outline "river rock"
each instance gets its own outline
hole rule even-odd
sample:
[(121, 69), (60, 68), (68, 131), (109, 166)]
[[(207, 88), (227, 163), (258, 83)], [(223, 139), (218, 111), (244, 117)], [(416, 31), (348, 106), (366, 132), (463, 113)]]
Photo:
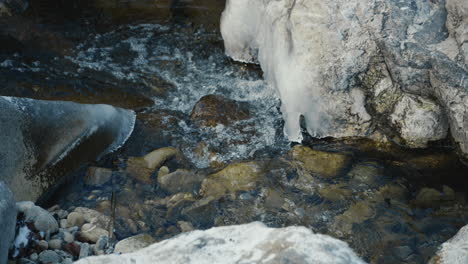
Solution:
[(4, 182), (0, 181), (0, 234), (2, 234), (2, 238), (0, 240), (0, 264), (4, 264), (7, 263), (8, 255), (8, 251), (13, 240), (15, 235), (15, 231), (16, 219), (17, 212), (16, 205), (13, 198), (13, 194), (5, 184)]
[(49, 248), (54, 249), (61, 249), (62, 245), (62, 240), (60, 239), (53, 239), (48, 242), (49, 246)]
[(218, 198), (227, 193), (234, 193), (237, 191), (247, 191), (255, 188), (257, 179), (261, 174), (261, 166), (255, 162), (246, 162), (242, 163), (237, 163), (231, 164), (222, 170), (214, 174), (212, 174), (203, 180), (200, 192), (206, 197), (211, 196)]
[(196, 231), (185, 233), (173, 238), (159, 242), (139, 251), (129, 254), (92, 257), (78, 261), (77, 264), (98, 263), (126, 263), (132, 261), (143, 264), (157, 261), (162, 264), (169, 263), (175, 264), (214, 263), (260, 263), (268, 259), (270, 263), (309, 263), (320, 264), (337, 263), (360, 264), (365, 263), (350, 249), (346, 243), (325, 235), (315, 234), (305, 227), (269, 228), (258, 221), (250, 224), (212, 228), (204, 231)]
[(84, 218), (85, 222), (90, 223), (98, 227), (103, 229), (107, 229), (111, 220), (112, 219), (108, 216), (103, 214), (95, 210), (83, 207), (79, 207), (75, 208), (74, 212), (80, 215)]
[(248, 119), (250, 116), (249, 112), (246, 106), (236, 101), (231, 100), (219, 95), (206, 95), (197, 102), (193, 108), (190, 116), (192, 121), (199, 126), (205, 126), (214, 127), (220, 124), (227, 126), (233, 122)]
[(39, 254), (39, 261), (44, 264), (55, 263), (59, 263), (60, 261), (60, 256), (55, 252), (51, 250), (45, 250)]
[(71, 212), (67, 217), (67, 225), (68, 227), (72, 227), (76, 226), (81, 228), (81, 227), (85, 222), (85, 220), (82, 214), (75, 212)]
[(98, 241), (100, 237), (105, 236), (109, 237), (109, 233), (108, 231), (93, 224), (87, 223), (82, 226), (81, 235), (82, 238), (87, 241), (94, 244)]
[(158, 182), (161, 187), (165, 190), (171, 193), (186, 192), (192, 192), (199, 186), (203, 179), (203, 177), (193, 172), (188, 170), (179, 169), (174, 172), (160, 176), (158, 173)]
[(18, 202), (17, 207), (19, 212), (24, 213), (26, 222), (30, 222), (34, 224), (34, 226), (38, 231), (54, 233), (54, 232), (58, 231), (59, 226), (57, 221), (50, 212), (36, 205), (32, 202), (27, 201), (25, 202)]
[(446, 242), (442, 244), (436, 254), (429, 262), (429, 264), (463, 264), (468, 263), (468, 224), (467, 226), (462, 227), (456, 235)]
[(99, 186), (104, 184), (110, 180), (112, 175), (112, 170), (105, 168), (93, 167), (89, 167), (87, 171), (87, 173), (84, 180), (87, 185), (95, 186)]
[[(136, 115), (131, 111), (125, 110), (106, 105), (84, 105), (70, 102), (48, 101), (9, 97), (0, 97), (0, 126), (3, 128), (0, 133), (0, 140), (4, 142), (0, 152), (0, 156), (4, 157), (0, 169), (0, 179), (4, 180), (14, 194), (16, 199), (21, 201), (28, 200), (34, 201), (51, 188), (69, 171), (86, 161), (92, 161), (104, 154), (113, 151), (121, 146), (127, 139), (133, 130)], [(81, 153), (77, 156), (67, 156), (71, 153)], [(59, 170), (60, 165), (64, 167)]]
[(348, 156), (338, 153), (334, 153), (321, 151), (312, 149), (305, 146), (297, 145), (290, 151), (290, 155), (296, 164), (300, 167), (306, 170), (324, 177), (328, 178), (336, 176), (341, 171), (347, 166), (350, 160)]
[(139, 235), (133, 236), (120, 241), (115, 245), (114, 252), (117, 253), (131, 253), (146, 247), (156, 242), (154, 238), (147, 234), (141, 234)]
[(180, 157), (181, 153), (178, 149), (171, 147), (166, 147), (155, 150), (148, 154), (142, 157), (132, 157), (128, 159), (127, 164), (127, 170), (130, 175), (136, 179), (144, 183), (151, 183), (152, 181), (150, 178), (154, 171), (158, 168), (162, 166), (164, 162), (179, 155)]

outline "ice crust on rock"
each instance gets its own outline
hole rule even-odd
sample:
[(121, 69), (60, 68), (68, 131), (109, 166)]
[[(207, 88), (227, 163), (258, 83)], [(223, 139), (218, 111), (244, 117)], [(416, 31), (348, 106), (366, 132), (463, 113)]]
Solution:
[(110, 255), (86, 258), (78, 261), (76, 264), (123, 263), (200, 264), (223, 263), (228, 264), (233, 263), (298, 263), (305, 264), (309, 263), (320, 264), (361, 264), (365, 263), (352, 251), (346, 243), (326, 235), (316, 234), (304, 227), (269, 228), (259, 222), (254, 222), (248, 224), (213, 228), (203, 231), (194, 231), (182, 234), (171, 239), (165, 240), (133, 253), (120, 255)]
[(108, 105), (86, 105), (69, 102), (35, 100), (31, 99), (10, 97), (0, 97), (0, 125), (2, 129), (0, 133), (0, 139), (3, 143), (0, 153), (0, 179), (4, 180), (14, 193), (16, 200), (36, 200), (42, 193), (55, 184), (60, 177), (57, 172), (52, 175), (45, 175), (41, 173), (52, 167), (67, 156), (70, 152), (87, 143), (86, 154), (80, 155), (79, 159), (90, 160), (98, 158), (102, 155), (113, 151), (122, 146), (133, 131), (136, 116), (133, 111), (116, 108)]
[(303, 1), (283, 0), (279, 1), (235, 0), (228, 0), (221, 21), (221, 30), (227, 54), (237, 60), (245, 62), (259, 62), (265, 74), (266, 80), (277, 89), (282, 101), (282, 113), (285, 120), (285, 133), (291, 141), (301, 141), (300, 116), (304, 116), (308, 133), (315, 137), (365, 136), (368, 131), (370, 118), (364, 107), (364, 93), (353, 86), (353, 77), (366, 70), (369, 60), (369, 55), (375, 51), (376, 47), (368, 31), (363, 28), (355, 17), (361, 5), (356, 1), (325, 1), (311, 0)]
[(452, 238), (446, 242), (442, 244), (439, 250), (429, 263), (430, 264), (463, 264), (468, 263), (468, 224), (460, 229), (458, 233)]

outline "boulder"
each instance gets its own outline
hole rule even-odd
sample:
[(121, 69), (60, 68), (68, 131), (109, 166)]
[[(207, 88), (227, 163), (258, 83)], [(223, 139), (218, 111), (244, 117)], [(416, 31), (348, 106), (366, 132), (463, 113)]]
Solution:
[(0, 234), (2, 234), (2, 238), (0, 240), (0, 264), (4, 264), (7, 263), (8, 255), (8, 251), (13, 240), (15, 235), (15, 231), (16, 219), (17, 212), (16, 205), (14, 201), (13, 195), (6, 185), (0, 180)]
[(133, 130), (136, 115), (131, 111), (121, 109), (106, 105), (85, 105), (68, 102), (48, 101), (9, 97), (0, 97), (0, 126), (3, 128), (0, 133), (0, 140), (4, 142), (0, 151), (0, 159), (4, 162), (0, 163), (0, 179), (5, 181), (14, 194), (16, 200), (29, 200), (34, 201), (47, 191), (52, 189), (63, 177), (68, 172), (85, 162), (94, 160), (99, 158), (104, 154), (114, 151), (123, 145)]
[(456, 235), (446, 242), (442, 244), (436, 254), (429, 262), (429, 264), (461, 264), (468, 263), (468, 224), (467, 226), (462, 227)]
[(236, 121), (248, 119), (250, 116), (249, 112), (246, 106), (237, 101), (231, 100), (219, 95), (206, 95), (197, 102), (193, 108), (190, 116), (192, 121), (199, 126), (205, 126), (214, 127), (220, 124), (227, 126), (231, 124)]
[(224, 263), (228, 264), (235, 263), (269, 263), (334, 264), (338, 263), (365, 264), (344, 242), (325, 235), (315, 234), (305, 227), (267, 228), (264, 224), (257, 222), (248, 224), (213, 228), (203, 231), (196, 231), (185, 233), (171, 239), (165, 240), (133, 253), (120, 255), (110, 255), (95, 257), (90, 257), (76, 262), (77, 264), (104, 263), (116, 264), (121, 263), (158, 263), (185, 264)]
[(228, 0), (221, 19), (221, 30), (227, 54), (237, 61), (260, 63), (267, 81), (278, 90), (282, 102), (281, 109), (285, 122), (285, 133), (291, 141), (302, 141), (301, 123), (312, 137), (370, 137), (381, 132), (393, 138), (398, 135), (408, 147), (421, 147), (434, 140), (443, 139), (450, 127), (451, 136), (468, 158), (468, 88), (466, 60), (468, 49), (467, 39), (468, 7), (464, 0), (430, 1), (410, 0), (406, 1), (390, 0), (345, 0), (333, 1), (305, 0), (298, 4), (294, 1), (284, 0), (275, 1), (237, 0)]

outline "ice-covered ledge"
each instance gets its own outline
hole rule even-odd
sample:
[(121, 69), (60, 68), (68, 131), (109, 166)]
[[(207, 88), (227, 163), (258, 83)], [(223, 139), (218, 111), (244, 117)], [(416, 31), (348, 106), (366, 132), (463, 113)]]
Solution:
[(410, 147), (425, 147), (428, 142), (446, 138), (450, 126), (451, 136), (463, 152), (468, 156), (468, 125), (467, 121), (468, 109), (468, 76), (466, 61), (466, 35), (462, 29), (467, 28), (468, 5), (462, 0), (432, 1), (412, 0), (339, 0), (335, 1), (303, 0), (228, 0), (221, 21), (221, 30), (227, 54), (237, 61), (260, 63), (268, 81), (278, 92), (282, 101), (282, 111), (285, 122), (285, 133), (291, 141), (300, 141), (302, 137), (299, 124), (300, 116), (304, 116), (308, 133), (316, 137), (336, 137), (369, 136), (379, 128), (384, 128), (388, 136)]
[(332, 136), (336, 137), (353, 136), (363, 136), (368, 133), (370, 117), (364, 107), (364, 93), (353, 84), (353, 78), (359, 73), (365, 71), (369, 62), (369, 54), (375, 53), (376, 45), (370, 39), (368, 32), (361, 27), (355, 15), (360, 7), (357, 1), (287, 1), (228, 0), (222, 19), (221, 30), (227, 54), (236, 60), (248, 62), (258, 61), (264, 70), (266, 79), (277, 89), (282, 100), (282, 113), (286, 122), (285, 133), (291, 141), (300, 141), (302, 137), (299, 124), (300, 115), (304, 115), (309, 134), (318, 137)]

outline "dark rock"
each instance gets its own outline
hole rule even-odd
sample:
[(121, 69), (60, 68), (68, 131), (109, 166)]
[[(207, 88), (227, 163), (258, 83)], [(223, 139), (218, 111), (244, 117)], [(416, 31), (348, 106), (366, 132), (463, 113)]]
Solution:
[(231, 124), (236, 121), (243, 120), (250, 118), (250, 114), (245, 104), (232, 100), (231, 100), (219, 95), (208, 95), (203, 97), (197, 102), (193, 108), (190, 116), (192, 121), (199, 126), (208, 126), (213, 127), (221, 124), (226, 126)]
[[(0, 97), (0, 125), (3, 129), (0, 134), (0, 138), (4, 143), (0, 151), (0, 156), (4, 157), (0, 169), (0, 174), (2, 178), (11, 189), (17, 200), (37, 200), (46, 190), (51, 190), (67, 171), (77, 167), (85, 161), (91, 161), (103, 154), (113, 151), (121, 146), (133, 130), (135, 116), (133, 112), (104, 105), (84, 105), (67, 102), (56, 102), (8, 97)], [(76, 154), (73, 158), (70, 153)]]

